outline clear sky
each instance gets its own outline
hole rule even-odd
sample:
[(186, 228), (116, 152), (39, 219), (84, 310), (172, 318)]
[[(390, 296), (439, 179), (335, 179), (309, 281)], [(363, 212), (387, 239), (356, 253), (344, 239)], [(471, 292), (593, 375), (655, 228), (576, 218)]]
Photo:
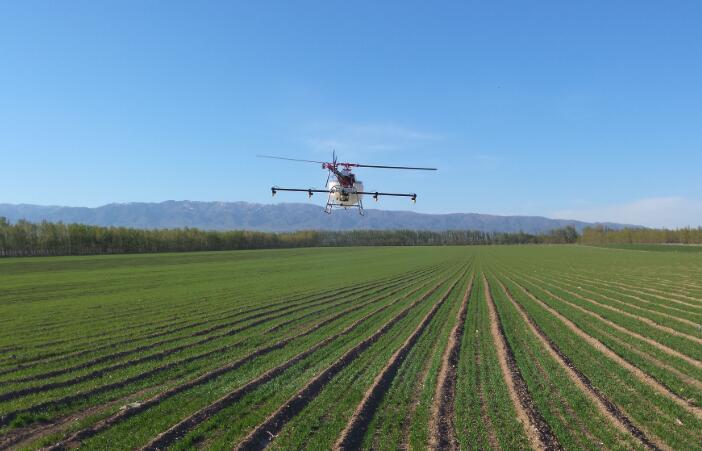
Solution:
[(416, 206), (403, 199), (384, 199), (379, 207), (427, 212), (469, 212), (540, 215), (671, 227), (702, 224), (702, 1), (618, 1), (328, 2), (29, 1), (1, 2), (0, 20), (0, 202), (92, 206), (113, 202), (179, 200), (307, 201), (305, 196), (285, 195), (270, 199), (269, 186), (322, 187), (326, 175), (317, 166), (257, 159), (255, 154), (264, 153), (317, 160), (327, 158), (335, 148), (343, 159), (373, 164), (437, 166), (439, 173), (395, 173), (369, 169), (358, 173), (368, 189), (419, 193)]

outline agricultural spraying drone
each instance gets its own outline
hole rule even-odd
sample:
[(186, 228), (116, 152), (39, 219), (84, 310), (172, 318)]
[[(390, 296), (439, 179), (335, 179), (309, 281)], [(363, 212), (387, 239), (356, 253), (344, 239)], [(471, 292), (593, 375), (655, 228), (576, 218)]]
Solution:
[(257, 157), (302, 162), (321, 164), (323, 169), (328, 171), (327, 181), (325, 185), (326, 189), (316, 189), (282, 188), (275, 186), (270, 189), (274, 197), (279, 191), (306, 192), (311, 199), (314, 193), (324, 193), (328, 195), (327, 203), (324, 210), (325, 213), (331, 213), (334, 208), (358, 208), (360, 215), (364, 214), (362, 199), (363, 195), (370, 195), (377, 202), (380, 196), (408, 197), (415, 203), (417, 198), (417, 193), (390, 193), (374, 191), (364, 191), (363, 183), (352, 173), (352, 168), (360, 167), (365, 168), (393, 169), (402, 170), (438, 170), (434, 168), (375, 165), (341, 162), (337, 161), (336, 153), (333, 152), (333, 162), (326, 162), (265, 155), (259, 155)]

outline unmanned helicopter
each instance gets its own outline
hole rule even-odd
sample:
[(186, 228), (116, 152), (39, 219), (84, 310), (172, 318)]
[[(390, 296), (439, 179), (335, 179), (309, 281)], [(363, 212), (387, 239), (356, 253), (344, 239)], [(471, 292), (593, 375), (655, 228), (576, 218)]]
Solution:
[(436, 171), (436, 168), (376, 165), (342, 162), (337, 161), (337, 153), (333, 152), (332, 162), (327, 162), (283, 157), (267, 155), (258, 155), (259, 158), (266, 158), (299, 162), (321, 164), (322, 169), (328, 171), (327, 181), (325, 185), (326, 189), (283, 188), (276, 186), (271, 187), (271, 192), (274, 197), (279, 191), (306, 192), (310, 198), (316, 193), (326, 193), (328, 197), (324, 212), (331, 215), (333, 209), (338, 208), (348, 209), (357, 208), (360, 215), (364, 215), (362, 195), (370, 195), (377, 202), (380, 196), (408, 197), (412, 202), (416, 202), (417, 193), (392, 193), (373, 191), (364, 191), (363, 182), (357, 179), (356, 175), (352, 172), (352, 168), (366, 168), (408, 170)]

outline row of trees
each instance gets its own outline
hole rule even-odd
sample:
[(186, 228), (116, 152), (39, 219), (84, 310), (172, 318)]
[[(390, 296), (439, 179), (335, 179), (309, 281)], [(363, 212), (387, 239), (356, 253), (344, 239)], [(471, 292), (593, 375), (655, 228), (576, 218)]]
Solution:
[(0, 216), (0, 256), (39, 256), (201, 251), (306, 247), (327, 246), (373, 246), (378, 245), (395, 246), (440, 245), (575, 243), (578, 237), (574, 228), (558, 229), (543, 235), (521, 233), (491, 233), (476, 231), (451, 231), (439, 232), (399, 230), (327, 231), (304, 231), (284, 233), (273, 233), (250, 231), (205, 231), (193, 228), (173, 229), (141, 229), (44, 222), (36, 223), (21, 220), (13, 224)]
[(694, 228), (685, 228), (674, 230), (660, 229), (627, 228), (619, 230), (615, 230), (604, 227), (585, 228), (579, 241), (583, 244), (594, 245), (621, 244), (702, 244), (702, 227)]

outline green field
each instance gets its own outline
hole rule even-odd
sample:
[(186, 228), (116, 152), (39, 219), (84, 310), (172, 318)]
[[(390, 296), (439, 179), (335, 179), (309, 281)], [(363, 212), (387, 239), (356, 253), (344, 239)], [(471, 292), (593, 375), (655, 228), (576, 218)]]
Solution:
[(670, 244), (611, 244), (609, 245), (604, 245), (604, 247), (615, 249), (637, 250), (641, 251), (662, 252), (679, 252), (683, 253), (690, 252), (702, 252), (702, 245)]
[(345, 248), (81, 257), (9, 258), (0, 261), (0, 448), (169, 449), (358, 449), (524, 449), (702, 449), (702, 252), (662, 252), (575, 246), (474, 246), (470, 247)]

